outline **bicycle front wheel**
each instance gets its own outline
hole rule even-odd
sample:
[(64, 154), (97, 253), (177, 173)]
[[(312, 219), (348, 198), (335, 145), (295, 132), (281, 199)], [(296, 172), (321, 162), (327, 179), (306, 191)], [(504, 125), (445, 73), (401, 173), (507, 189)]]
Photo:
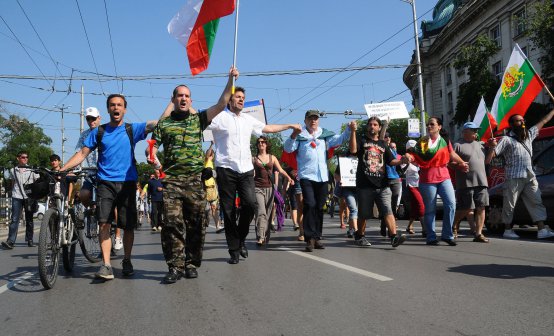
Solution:
[(73, 270), (76, 249), (77, 239), (77, 235), (74, 229), (71, 235), (71, 242), (69, 245), (65, 246), (62, 247), (63, 262), (63, 266), (65, 270), (65, 271), (70, 272)]
[(51, 208), (45, 212), (41, 225), (39, 238), (38, 255), (39, 274), (42, 285), (47, 289), (53, 288), (57, 278), (59, 267), (59, 262), (60, 248), (58, 244), (59, 238), (58, 224), (59, 222), (59, 213), (57, 209)]
[(85, 218), (85, 225), (83, 229), (77, 229), (77, 234), (82, 253), (89, 262), (94, 263), (101, 261), (101, 253), (99, 239), (99, 229), (97, 221), (95, 216), (92, 215)]

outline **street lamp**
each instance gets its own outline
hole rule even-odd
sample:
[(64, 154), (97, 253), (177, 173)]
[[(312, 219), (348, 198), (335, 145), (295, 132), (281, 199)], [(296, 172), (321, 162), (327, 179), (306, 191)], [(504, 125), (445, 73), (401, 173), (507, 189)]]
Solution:
[(400, 0), (400, 1), (411, 4), (412, 8), (415, 45), (416, 59), (417, 71), (418, 83), (419, 105), (421, 116), (421, 134), (426, 136), (425, 117), (425, 110), (423, 88), (422, 70), (421, 63), (419, 45), (418, 33), (417, 24), (416, 7), (415, 0)]

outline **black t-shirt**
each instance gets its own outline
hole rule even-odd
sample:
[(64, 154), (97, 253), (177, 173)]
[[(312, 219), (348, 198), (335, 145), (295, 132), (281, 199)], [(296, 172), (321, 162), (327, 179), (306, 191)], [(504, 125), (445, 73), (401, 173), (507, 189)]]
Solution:
[(358, 166), (356, 174), (356, 183), (357, 187), (369, 187), (377, 189), (383, 188), (387, 186), (387, 179), (386, 164), (390, 164), (395, 158), (389, 148), (383, 140), (376, 141), (367, 139), (364, 138), (357, 148)]

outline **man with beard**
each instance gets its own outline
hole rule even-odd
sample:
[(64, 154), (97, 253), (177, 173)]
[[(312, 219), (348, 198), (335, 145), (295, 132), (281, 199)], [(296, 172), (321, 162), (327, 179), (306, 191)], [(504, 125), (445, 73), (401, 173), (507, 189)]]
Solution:
[(532, 142), (538, 135), (539, 131), (554, 115), (554, 109), (533, 127), (527, 129), (522, 115), (514, 114), (509, 119), (510, 131), (498, 142), (492, 137), (488, 143), (490, 148), (486, 158), (486, 164), (490, 163), (493, 157), (503, 155), (505, 162), (505, 178), (503, 193), (503, 199), (502, 220), (505, 226), (504, 238), (518, 239), (519, 237), (511, 228), (515, 205), (520, 194), (532, 219), (538, 229), (537, 238), (542, 239), (554, 237), (554, 232), (545, 228), (546, 210), (542, 203), (541, 194), (535, 174), (532, 167)]
[(358, 230), (355, 235), (355, 245), (363, 247), (368, 247), (372, 245), (365, 237), (366, 220), (372, 218), (373, 204), (376, 203), (390, 234), (392, 247), (397, 247), (406, 240), (406, 236), (401, 234), (397, 234), (395, 218), (391, 206), (391, 191), (388, 185), (386, 168), (385, 165), (394, 166), (409, 162), (407, 158), (397, 159), (386, 144), (385, 140), (379, 140), (379, 133), (382, 127), (382, 123), (380, 119), (376, 117), (370, 117), (367, 123), (366, 132), (362, 137), (359, 145), (356, 133), (356, 126), (352, 129), (352, 133), (349, 144), (349, 149), (352, 154), (358, 156), (358, 167), (356, 173), (356, 185), (358, 189)]

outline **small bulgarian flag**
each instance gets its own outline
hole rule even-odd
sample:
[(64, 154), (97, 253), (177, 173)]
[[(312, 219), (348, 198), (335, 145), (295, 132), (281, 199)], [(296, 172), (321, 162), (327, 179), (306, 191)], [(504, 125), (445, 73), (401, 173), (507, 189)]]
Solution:
[(511, 116), (515, 114), (524, 115), (530, 105), (543, 88), (544, 84), (525, 55), (517, 44), (516, 44), (511, 55), (509, 62), (502, 78), (502, 84), (495, 97), (491, 111), (492, 115), (499, 123), (498, 130), (501, 130), (509, 126), (508, 121)]
[(487, 109), (484, 99), (482, 98), (476, 112), (475, 117), (473, 121), (475, 124), (479, 125), (480, 129), (478, 131), (478, 135), (480, 140), (485, 142), (493, 136), (493, 131), (497, 126), (497, 122), (491, 114)]
[(450, 160), (450, 156), (449, 143), (442, 137), (438, 138), (432, 145), (430, 142), (430, 138), (427, 136), (423, 136), (417, 143), (412, 153), (415, 161), (420, 168), (424, 168), (439, 167), (444, 166), (448, 164)]
[(235, 8), (235, 0), (187, 0), (186, 4), (179, 11), (168, 24), (168, 30), (169, 34), (175, 37), (182, 45), (186, 46), (189, 63), (192, 75), (195, 75), (207, 69), (219, 22), (219, 18), (233, 13)]

